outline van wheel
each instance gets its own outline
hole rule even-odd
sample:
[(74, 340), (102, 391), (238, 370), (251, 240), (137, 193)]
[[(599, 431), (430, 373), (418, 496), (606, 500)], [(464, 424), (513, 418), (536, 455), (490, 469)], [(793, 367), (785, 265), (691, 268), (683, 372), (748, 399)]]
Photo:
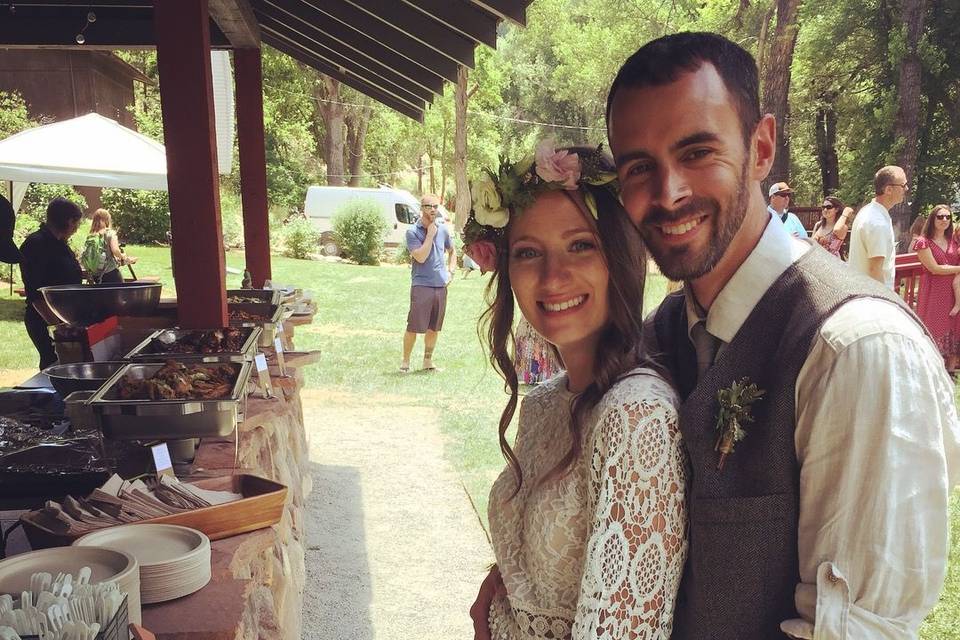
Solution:
[(321, 255), (331, 257), (339, 256), (341, 253), (341, 249), (334, 235), (329, 233), (324, 233), (321, 237)]

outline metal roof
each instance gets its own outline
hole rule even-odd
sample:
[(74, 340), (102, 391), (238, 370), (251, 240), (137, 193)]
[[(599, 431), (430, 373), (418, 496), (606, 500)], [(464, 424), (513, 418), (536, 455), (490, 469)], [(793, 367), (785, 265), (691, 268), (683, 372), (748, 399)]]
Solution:
[[(526, 8), (533, 0), (208, 0), (211, 14), (210, 35), (213, 48), (228, 49), (268, 45), (420, 122), (427, 104), (442, 93), (444, 81), (456, 81), (458, 65), (473, 66), (476, 44), (495, 46), (498, 25), (503, 19), (524, 25)], [(0, 0), (0, 47), (41, 47), (106, 49), (154, 47), (153, 0)], [(84, 43), (79, 45), (76, 37), (82, 32)]]

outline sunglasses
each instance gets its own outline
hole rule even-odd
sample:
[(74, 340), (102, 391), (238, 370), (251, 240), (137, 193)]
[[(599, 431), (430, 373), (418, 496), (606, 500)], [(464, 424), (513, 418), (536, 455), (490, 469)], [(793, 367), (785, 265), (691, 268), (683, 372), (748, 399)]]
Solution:
[(438, 205), (432, 204), (421, 204), (421, 208), (424, 209), (434, 209), (434, 210), (438, 209)]
[(835, 206), (831, 204), (832, 205), (826, 205), (822, 206), (822, 209), (825, 210), (830, 210), (835, 208)]
[(951, 215), (949, 214), (938, 214), (934, 217), (938, 220), (947, 220), (951, 219)]

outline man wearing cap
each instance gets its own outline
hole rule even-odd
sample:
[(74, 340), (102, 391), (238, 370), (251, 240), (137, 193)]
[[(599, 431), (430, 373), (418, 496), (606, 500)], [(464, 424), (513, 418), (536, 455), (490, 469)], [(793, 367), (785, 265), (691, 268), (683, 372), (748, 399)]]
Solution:
[(769, 200), (769, 204), (767, 208), (773, 217), (780, 219), (789, 233), (796, 237), (803, 238), (808, 238), (807, 231), (797, 216), (787, 210), (789, 204), (790, 196), (793, 192), (786, 182), (778, 182), (771, 186), (768, 193)]

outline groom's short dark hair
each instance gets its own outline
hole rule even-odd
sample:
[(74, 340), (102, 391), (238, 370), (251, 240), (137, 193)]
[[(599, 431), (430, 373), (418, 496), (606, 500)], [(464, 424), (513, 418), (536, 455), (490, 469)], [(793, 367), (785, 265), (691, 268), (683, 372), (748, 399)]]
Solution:
[(620, 69), (612, 85), (607, 98), (606, 115), (608, 131), (612, 103), (618, 89), (636, 89), (673, 83), (683, 73), (696, 71), (705, 63), (712, 64), (722, 79), (728, 92), (734, 97), (744, 139), (748, 141), (760, 119), (758, 70), (752, 55), (738, 45), (717, 34), (705, 32), (684, 32), (662, 37), (647, 43), (627, 59)]

